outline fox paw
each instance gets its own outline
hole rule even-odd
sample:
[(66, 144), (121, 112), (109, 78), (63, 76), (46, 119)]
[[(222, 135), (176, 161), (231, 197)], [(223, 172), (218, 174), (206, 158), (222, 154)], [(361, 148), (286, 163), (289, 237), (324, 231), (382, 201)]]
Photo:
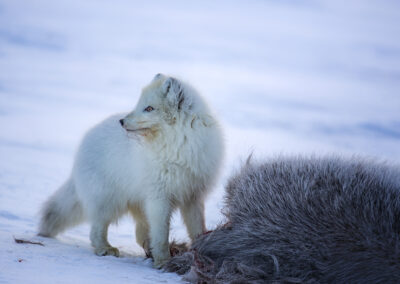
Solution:
[(105, 256), (109, 255), (119, 257), (120, 254), (118, 249), (110, 246), (111, 247), (106, 247), (96, 248), (95, 250), (95, 254), (99, 256)]
[(161, 269), (164, 265), (168, 261), (170, 257), (160, 258), (162, 257), (155, 257), (154, 260), (153, 266), (158, 269)]

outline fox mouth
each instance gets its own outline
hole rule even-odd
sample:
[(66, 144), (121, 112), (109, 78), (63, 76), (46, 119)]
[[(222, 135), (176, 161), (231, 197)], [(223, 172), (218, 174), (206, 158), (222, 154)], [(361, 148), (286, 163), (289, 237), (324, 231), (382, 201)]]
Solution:
[(157, 135), (157, 130), (154, 129), (149, 127), (143, 127), (145, 128), (130, 129), (126, 129), (128, 137), (132, 137), (132, 138), (140, 136), (145, 137), (149, 139), (154, 139)]
[(128, 132), (141, 132), (150, 130), (150, 128), (144, 128), (130, 129), (126, 128), (125, 130)]

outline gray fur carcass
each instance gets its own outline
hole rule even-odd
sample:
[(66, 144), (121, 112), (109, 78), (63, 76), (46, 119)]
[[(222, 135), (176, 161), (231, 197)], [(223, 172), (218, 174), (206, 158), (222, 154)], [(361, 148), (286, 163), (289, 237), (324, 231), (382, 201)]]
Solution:
[(232, 177), (227, 185), (224, 213), (227, 219), (227, 223), (200, 237), (193, 243), (189, 251), (174, 257), (165, 265), (165, 270), (185, 274), (188, 281), (200, 283), (400, 283), (400, 171), (396, 167), (361, 159), (344, 159), (335, 157), (315, 158), (279, 158), (263, 163), (251, 162), (246, 164), (239, 173)]

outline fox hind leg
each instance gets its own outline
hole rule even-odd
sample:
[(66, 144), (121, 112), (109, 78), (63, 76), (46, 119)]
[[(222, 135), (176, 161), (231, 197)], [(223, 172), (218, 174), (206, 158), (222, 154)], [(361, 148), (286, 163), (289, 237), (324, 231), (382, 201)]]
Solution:
[(134, 219), (136, 224), (135, 233), (136, 237), (136, 241), (144, 250), (147, 257), (152, 257), (150, 247), (149, 230), (149, 226), (146, 217), (143, 212), (141, 208), (135, 207), (130, 209), (130, 211)]
[(119, 255), (119, 250), (116, 248), (111, 246), (108, 241), (107, 237), (108, 231), (108, 229), (110, 222), (109, 222), (102, 220), (96, 220), (96, 222), (93, 222), (92, 225), (91, 229), (90, 236), (91, 243), (95, 250), (95, 254), (101, 256), (111, 255), (114, 256), (118, 257)]

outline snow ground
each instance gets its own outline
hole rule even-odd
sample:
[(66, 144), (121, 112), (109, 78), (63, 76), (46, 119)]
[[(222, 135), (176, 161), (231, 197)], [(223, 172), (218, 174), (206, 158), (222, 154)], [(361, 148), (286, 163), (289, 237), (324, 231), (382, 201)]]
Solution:
[[(68, 177), (75, 150), (84, 132), (91, 126), (112, 113), (130, 110), (135, 105), (142, 87), (158, 72), (176, 75), (190, 82), (202, 92), (219, 117), (225, 129), (227, 151), (223, 174), (217, 187), (207, 203), (207, 224), (211, 228), (223, 220), (219, 211), (222, 205), (223, 186), (230, 174), (252, 150), (258, 158), (279, 154), (323, 153), (360, 154), (399, 163), (400, 152), (400, 3), (394, 0), (372, 1), (263, 1), (259, 0), (243, 1), (163, 1), (96, 0), (79, 1), (21, 0), (0, 0), (0, 283), (176, 283), (181, 280), (178, 276), (154, 270), (134, 241), (134, 223), (127, 216), (110, 229), (110, 240), (124, 255), (120, 258), (95, 256), (90, 248), (87, 225), (82, 225), (54, 239), (36, 238), (39, 208), (43, 201)], [(175, 215), (171, 233), (173, 238), (183, 240), (187, 237), (180, 218)], [(46, 246), (15, 244), (12, 236), (42, 241)]]

